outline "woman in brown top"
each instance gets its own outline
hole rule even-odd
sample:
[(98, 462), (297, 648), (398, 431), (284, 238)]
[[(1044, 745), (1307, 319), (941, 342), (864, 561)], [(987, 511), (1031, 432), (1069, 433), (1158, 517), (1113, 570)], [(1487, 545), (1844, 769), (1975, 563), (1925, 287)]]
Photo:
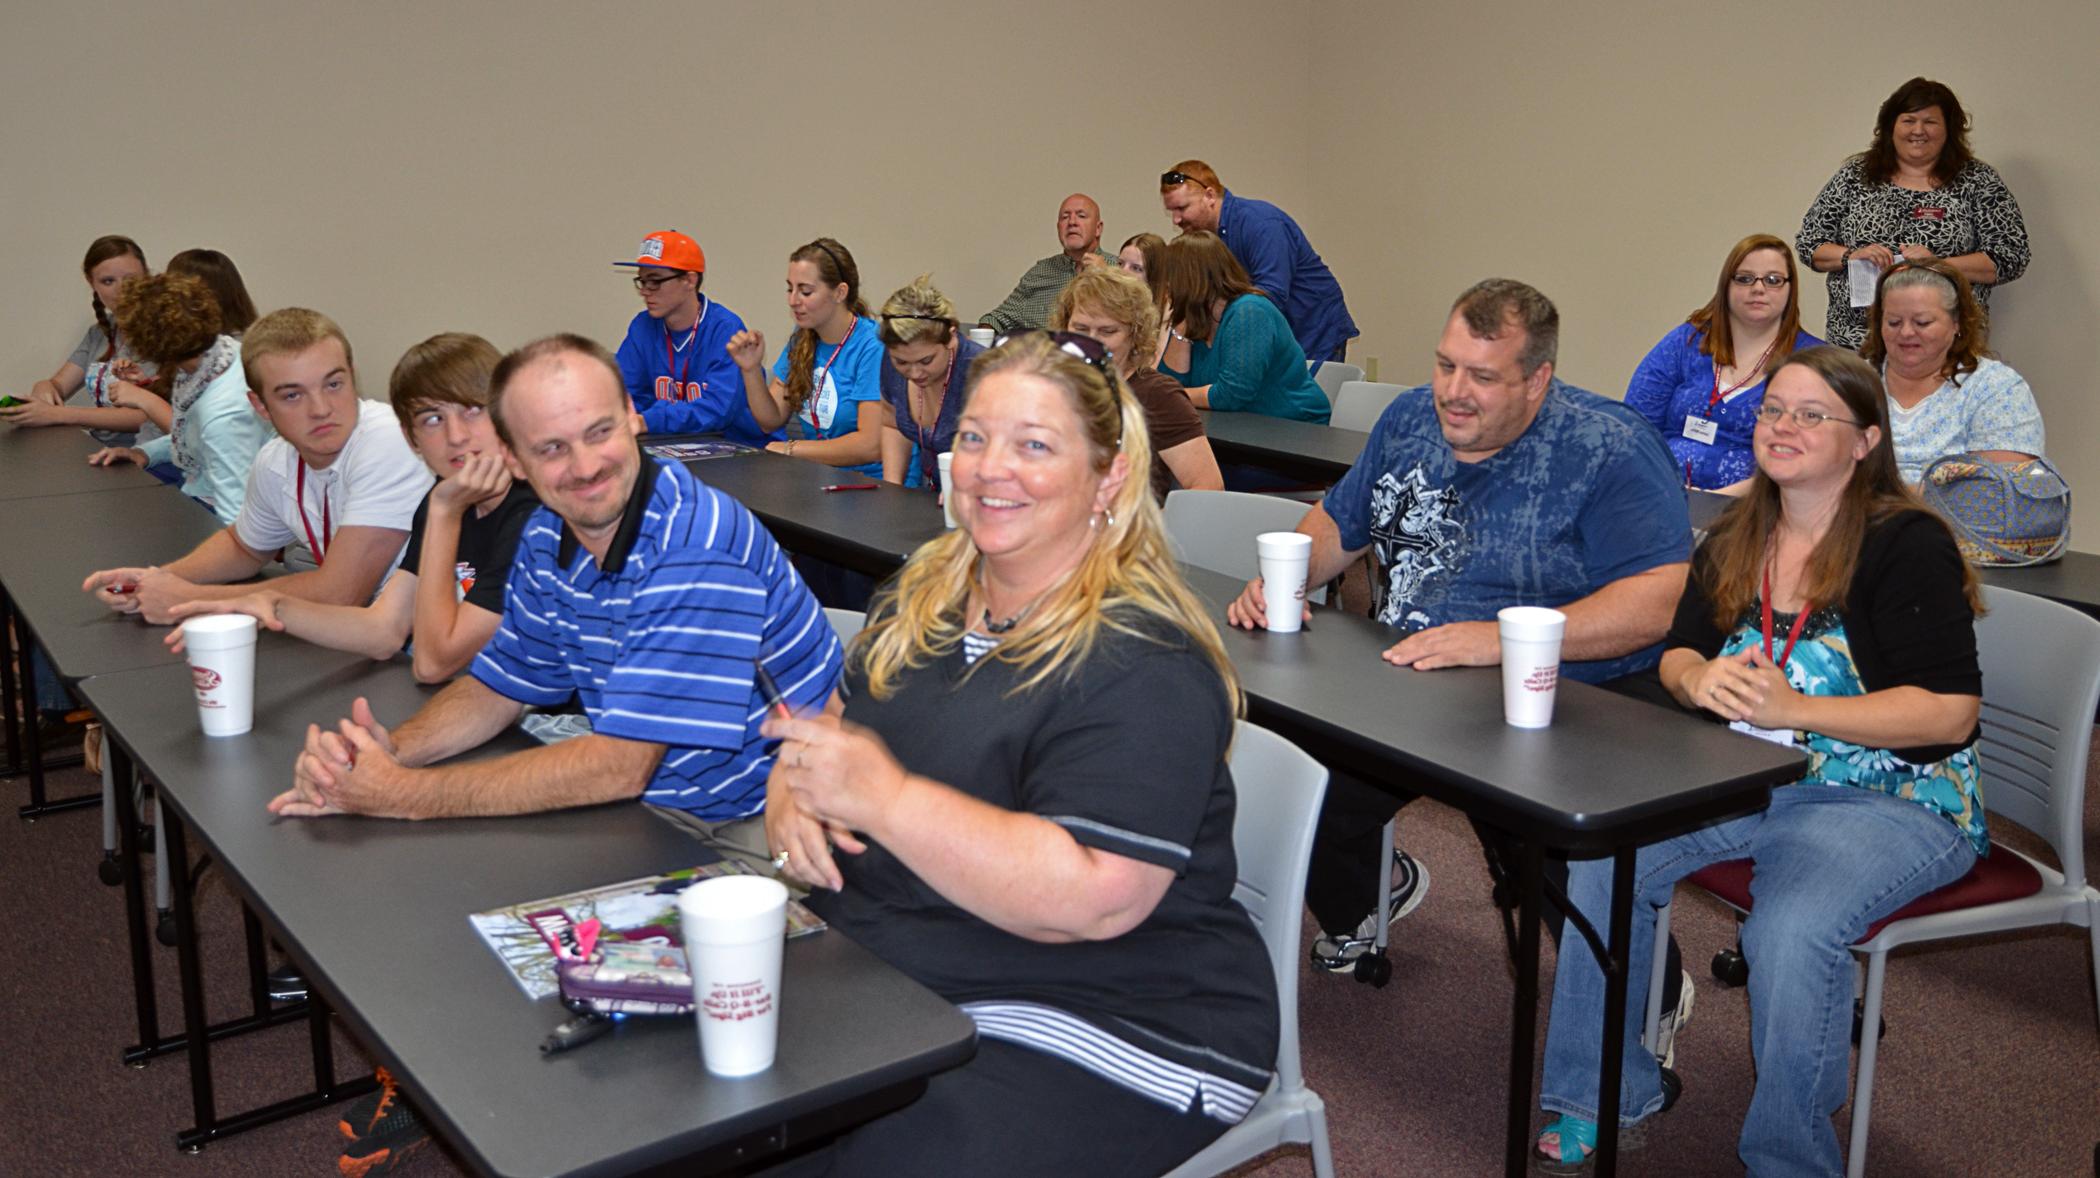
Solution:
[(1058, 296), (1050, 327), (1094, 338), (1108, 349), (1121, 376), (1143, 409), (1154, 452), (1150, 478), (1155, 498), (1163, 498), (1170, 489), (1217, 490), (1225, 487), (1218, 463), (1190, 400), (1178, 384), (1143, 359), (1156, 355), (1160, 315), (1146, 282), (1121, 270), (1089, 269), (1078, 274)]

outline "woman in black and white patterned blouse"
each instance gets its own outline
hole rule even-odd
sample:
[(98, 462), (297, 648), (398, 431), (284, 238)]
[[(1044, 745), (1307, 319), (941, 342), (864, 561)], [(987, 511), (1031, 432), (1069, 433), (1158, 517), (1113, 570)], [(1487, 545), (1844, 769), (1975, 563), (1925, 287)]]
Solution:
[(1941, 83), (1918, 77), (1903, 84), (1881, 106), (1869, 150), (1848, 159), (1823, 189), (1805, 215), (1795, 244), (1802, 262), (1828, 275), (1829, 307), (1825, 336), (1833, 343), (1857, 349), (1864, 340), (1867, 308), (1852, 306), (1847, 276), (1848, 262), (1863, 258), (1883, 271), (1899, 260), (1943, 259), (1970, 280), (1979, 301), (1987, 308), (1992, 287), (2018, 278), (2027, 268), (2031, 252), (2017, 200), (1994, 169), (1971, 154), (1967, 139), (1970, 121), (1953, 92)]

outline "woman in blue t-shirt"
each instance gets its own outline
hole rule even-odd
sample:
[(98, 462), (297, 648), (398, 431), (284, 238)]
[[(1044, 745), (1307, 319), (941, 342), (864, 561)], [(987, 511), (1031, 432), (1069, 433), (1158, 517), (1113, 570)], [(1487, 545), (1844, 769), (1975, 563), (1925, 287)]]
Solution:
[[(1680, 704), (1807, 754), (1804, 777), (1772, 792), (1769, 808), (1640, 849), (1634, 863), (1636, 907), (1626, 977), (1648, 978), (1656, 912), (1679, 879), (1714, 863), (1750, 860), (1757, 903), (1743, 925), (1756, 1082), (1737, 1148), (1751, 1174), (1837, 1174), (1843, 1162), (1830, 1118), (1845, 1101), (1855, 972), (1848, 947), (1907, 903), (1964, 877), (1989, 848), (1976, 757), (1981, 680), (1973, 621), (1979, 605), (1975, 581), (1944, 521), (1922, 509), (1898, 476), (1878, 374), (1857, 355), (1827, 345), (1798, 352), (1774, 372), (1755, 430), (1756, 475), (1742, 499), (1719, 519), (1695, 560), (1659, 665), (1660, 680)], [(1556, 1117), (1537, 1140), (1540, 1169), (1565, 1174), (1587, 1166), (1595, 1143), (1605, 977), (1592, 954), (1578, 947), (1559, 958), (1540, 1101)], [(1659, 1060), (1640, 1045), (1639, 986), (1629, 989), (1621, 1087), (1621, 1130), (1638, 1125), (1665, 1105)], [(1613, 863), (1607, 859), (1571, 862), (1568, 889), (1572, 905), (1601, 927), (1612, 892)]]
[(1739, 496), (1748, 488), (1755, 472), (1751, 435), (1768, 376), (1794, 352), (1823, 342), (1799, 328), (1798, 285), (1794, 256), (1779, 237), (1758, 233), (1738, 241), (1723, 263), (1713, 297), (1658, 343), (1641, 362), (1629, 384), (1624, 402), (1661, 431), (1688, 487)]
[(791, 253), (787, 276), (787, 301), (797, 328), (775, 363), (769, 379), (763, 368), (766, 341), (760, 332), (748, 329), (731, 337), (726, 346), (739, 368), (753, 418), (768, 432), (788, 425), (789, 439), (768, 444), (768, 450), (852, 469), (872, 477), (881, 476), (881, 397), (879, 384), (885, 354), (876, 327), (860, 294), (860, 278), (853, 257), (844, 245), (831, 238), (820, 238)]
[(1165, 292), (1176, 316), (1159, 369), (1183, 385), (1197, 408), (1250, 412), (1317, 423), (1327, 423), (1332, 405), (1311, 376), (1305, 357), (1283, 313), (1257, 288), (1221, 238), (1205, 230), (1184, 234), (1167, 246)]

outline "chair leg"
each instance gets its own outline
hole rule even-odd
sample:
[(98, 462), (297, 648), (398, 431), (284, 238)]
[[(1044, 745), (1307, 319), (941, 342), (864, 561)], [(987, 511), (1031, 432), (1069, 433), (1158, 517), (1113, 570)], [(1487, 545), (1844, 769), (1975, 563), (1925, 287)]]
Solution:
[(1667, 954), (1665, 950), (1670, 934), (1672, 906), (1666, 903), (1657, 912), (1652, 957), (1652, 963), (1647, 995), (1644, 1042), (1650, 1053), (1655, 1052), (1660, 1041), (1660, 1029), (1663, 1016), (1663, 998), (1667, 976)]
[(1848, 1178), (1864, 1178), (1882, 1004), (1886, 959), (1886, 953), (1873, 953), (1868, 958), (1862, 1022), (1860, 1027), (1857, 1075), (1853, 1103), (1847, 1173)]
[(1335, 1173), (1324, 1104), (1317, 1096), (1313, 1096), (1306, 1114), (1306, 1119), (1314, 1173), (1317, 1178), (1334, 1178)]

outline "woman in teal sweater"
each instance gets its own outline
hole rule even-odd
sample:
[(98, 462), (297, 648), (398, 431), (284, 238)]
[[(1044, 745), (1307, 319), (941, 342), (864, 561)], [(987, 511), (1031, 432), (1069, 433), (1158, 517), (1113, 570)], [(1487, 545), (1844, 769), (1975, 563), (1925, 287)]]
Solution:
[(1289, 419), (1326, 423), (1331, 403), (1313, 380), (1304, 355), (1281, 311), (1256, 287), (1220, 237), (1206, 230), (1178, 236), (1166, 249), (1166, 289), (1174, 317), (1169, 343), (1158, 368), (1182, 384), (1197, 408), (1260, 413)]

